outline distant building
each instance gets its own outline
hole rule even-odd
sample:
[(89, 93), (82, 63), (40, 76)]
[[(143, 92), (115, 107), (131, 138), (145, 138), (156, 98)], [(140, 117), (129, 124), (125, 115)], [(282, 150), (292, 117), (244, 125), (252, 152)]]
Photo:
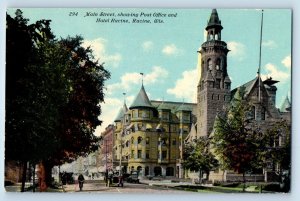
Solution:
[(98, 162), (97, 166), (99, 167), (99, 172), (105, 172), (108, 170), (113, 169), (113, 137), (115, 128), (113, 124), (112, 126), (111, 124), (106, 127), (105, 131), (101, 133), (102, 141), (102, 143), (100, 149), (100, 153), (99, 157), (97, 161)]

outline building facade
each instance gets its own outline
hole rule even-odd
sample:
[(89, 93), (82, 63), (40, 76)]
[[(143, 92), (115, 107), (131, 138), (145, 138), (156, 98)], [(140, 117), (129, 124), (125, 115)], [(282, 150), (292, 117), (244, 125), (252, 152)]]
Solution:
[[(223, 28), (216, 9), (213, 9), (206, 26), (207, 36), (206, 40), (201, 46), (198, 52), (198, 71), (200, 75), (197, 87), (197, 104), (189, 103), (166, 101), (150, 101), (143, 85), (134, 100), (131, 106), (128, 108), (125, 101), (123, 106), (120, 110), (115, 121), (115, 128), (112, 134), (112, 151), (113, 169), (129, 173), (134, 170), (138, 170), (141, 176), (155, 176), (160, 175), (170, 177), (184, 178), (186, 175), (182, 165), (184, 144), (193, 142), (196, 138), (209, 136), (213, 134), (213, 128), (217, 114), (230, 105), (233, 98), (238, 95), (239, 90), (244, 90), (244, 99), (251, 105), (252, 111), (252, 122), (264, 129), (268, 129), (278, 122), (286, 120), (290, 126), (291, 120), (291, 104), (288, 97), (280, 109), (276, 108), (276, 94), (277, 88), (275, 85), (279, 82), (270, 78), (262, 80), (259, 73), (251, 80), (231, 91), (231, 82), (228, 73), (227, 55), (229, 51), (226, 42), (222, 40), (222, 32)], [(211, 180), (230, 180), (230, 177), (235, 177), (238, 175), (230, 170), (224, 171), (217, 170), (210, 173)], [(260, 174), (257, 178), (264, 179), (264, 175)], [(283, 144), (279, 144), (275, 146), (280, 146)]]
[(114, 135), (114, 161), (118, 161), (116, 168), (117, 170), (121, 165), (123, 172), (129, 173), (134, 170), (138, 170), (141, 176), (158, 176), (158, 175), (170, 177), (183, 177), (182, 159), (183, 141), (190, 131), (192, 123), (195, 119), (193, 113), (197, 104), (163, 101), (150, 101), (143, 85), (132, 104), (128, 110), (125, 102), (115, 121), (116, 127)]
[[(238, 96), (240, 89), (245, 92), (242, 98), (250, 104), (251, 108), (251, 117), (253, 124), (258, 125), (263, 131), (273, 127), (278, 122), (284, 120), (291, 124), (291, 105), (289, 99), (287, 98), (280, 110), (276, 106), (276, 95), (277, 87), (274, 85), (279, 82), (270, 78), (263, 81), (259, 71), (256, 77), (242, 85), (232, 90), (231, 89), (231, 81), (227, 72), (227, 55), (228, 51), (226, 42), (222, 41), (221, 32), (223, 28), (216, 9), (213, 9), (206, 28), (207, 36), (206, 40), (200, 47), (198, 59), (198, 65), (200, 74), (200, 78), (197, 89), (197, 123), (194, 129), (197, 132), (191, 132), (186, 139), (187, 142), (192, 142), (192, 140), (203, 136), (209, 136), (213, 135), (213, 127), (217, 114), (230, 104), (233, 99)], [(236, 178), (237, 174), (229, 170), (225, 171), (215, 171), (211, 173), (211, 180), (230, 180), (230, 176)], [(269, 170), (274, 172), (274, 164), (271, 164)], [(287, 133), (282, 133), (280, 138), (284, 138)], [(275, 139), (274, 141), (283, 142), (283, 139)], [(273, 146), (279, 147), (283, 145), (279, 143)], [(264, 179), (266, 177), (262, 176), (258, 178)], [(263, 171), (268, 172), (268, 168)]]

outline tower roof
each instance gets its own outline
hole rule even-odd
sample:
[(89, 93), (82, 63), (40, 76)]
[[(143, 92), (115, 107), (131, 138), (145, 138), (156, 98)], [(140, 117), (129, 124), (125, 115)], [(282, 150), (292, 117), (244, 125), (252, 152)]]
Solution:
[(291, 103), (288, 97), (289, 96), (287, 96), (284, 101), (280, 109), (281, 112), (289, 112), (291, 109)]
[(125, 114), (128, 110), (126, 103), (125, 102), (122, 108), (121, 107), (116, 118), (114, 121), (115, 122), (121, 121), (123, 118)]
[(153, 107), (148, 97), (146, 92), (145, 91), (143, 84), (140, 90), (129, 109), (131, 109), (139, 107), (144, 107), (153, 108)]
[(219, 20), (218, 14), (216, 9), (213, 9), (209, 20), (207, 25), (206, 30), (207, 30), (214, 27), (219, 27), (221, 29), (223, 28), (221, 24), (221, 20)]

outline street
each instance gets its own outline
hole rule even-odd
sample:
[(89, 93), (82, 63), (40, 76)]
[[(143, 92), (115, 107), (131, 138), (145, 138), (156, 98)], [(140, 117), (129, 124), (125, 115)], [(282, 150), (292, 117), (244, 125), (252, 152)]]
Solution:
[[(186, 193), (190, 194), (194, 192), (189, 192), (185, 191), (175, 190), (171, 188), (160, 186), (151, 186), (147, 184), (136, 184), (124, 182), (124, 187), (119, 187), (115, 186), (111, 187), (107, 187), (104, 185), (106, 184), (101, 181), (102, 182), (85, 183), (83, 187), (83, 192), (108, 193), (152, 193), (158, 194), (156, 193), (168, 193), (166, 194), (175, 193), (179, 194)], [(65, 191), (68, 192), (80, 192), (78, 184), (77, 183), (75, 184), (69, 184), (64, 186)]]

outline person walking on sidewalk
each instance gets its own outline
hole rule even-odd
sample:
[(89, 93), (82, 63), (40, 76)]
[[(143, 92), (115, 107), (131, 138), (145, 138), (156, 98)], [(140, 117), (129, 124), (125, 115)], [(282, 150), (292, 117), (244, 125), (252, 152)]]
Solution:
[(81, 173), (78, 177), (78, 180), (80, 191), (82, 191), (84, 180), (85, 180), (83, 175)]

